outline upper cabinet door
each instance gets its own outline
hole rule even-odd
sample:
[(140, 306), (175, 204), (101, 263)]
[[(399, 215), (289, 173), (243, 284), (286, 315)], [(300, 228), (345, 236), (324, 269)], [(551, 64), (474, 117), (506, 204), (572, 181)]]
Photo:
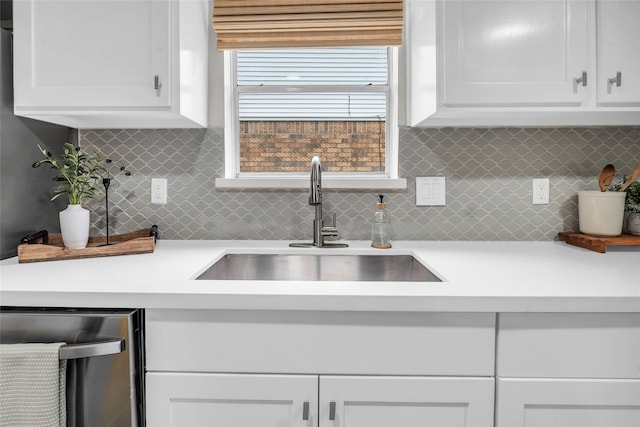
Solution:
[(448, 107), (487, 106), (580, 106), (587, 97), (587, 89), (583, 84), (588, 84), (591, 77), (587, 74), (586, 82), (579, 80), (588, 69), (587, 6), (586, 1), (516, 1), (512, 0), (490, 1), (459, 0), (440, 2), (441, 26), (440, 33), (443, 65), (440, 69), (440, 84), (442, 104)]
[(608, 0), (596, 2), (597, 30), (597, 63), (598, 67), (597, 98), (598, 105), (609, 106), (640, 106), (640, 0), (624, 0), (618, 1)]
[(93, 0), (89, 1), (71, 0), (22, 0), (14, 3), (15, 37), (15, 70), (16, 106), (59, 107), (164, 107), (170, 104), (170, 19), (172, 2), (167, 0)]

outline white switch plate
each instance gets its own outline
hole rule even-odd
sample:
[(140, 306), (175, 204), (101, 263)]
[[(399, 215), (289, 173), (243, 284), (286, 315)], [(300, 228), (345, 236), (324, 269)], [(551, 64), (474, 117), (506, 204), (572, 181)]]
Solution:
[(445, 177), (416, 177), (416, 206), (442, 206), (446, 205), (446, 184)]
[(544, 205), (549, 204), (549, 179), (545, 178), (541, 179), (533, 179), (532, 190), (532, 203), (535, 205)]
[(151, 178), (151, 204), (167, 204), (167, 179), (161, 178)]

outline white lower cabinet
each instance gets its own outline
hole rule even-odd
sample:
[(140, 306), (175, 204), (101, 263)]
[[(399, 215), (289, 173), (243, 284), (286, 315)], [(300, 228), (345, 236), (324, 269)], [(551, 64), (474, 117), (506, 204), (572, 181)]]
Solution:
[(146, 310), (146, 398), (148, 427), (290, 427), (640, 427), (640, 313), (499, 313), (435, 313), (237, 310)]
[(496, 427), (640, 427), (640, 381), (619, 379), (550, 379), (512, 378), (497, 380), (498, 400), (496, 418)]
[(411, 427), (415, 426), (432, 427), (452, 427), (493, 426), (494, 378), (438, 377), (362, 377), (320, 376), (319, 427)]
[(413, 426), (436, 427), (452, 427), (493, 426), (494, 378), (337, 376), (226, 374), (148, 373), (147, 378), (147, 424), (151, 427), (169, 426), (174, 427), (283, 427), (287, 426), (324, 427), (375, 427), (380, 426), (409, 427)]
[(318, 376), (298, 375), (256, 375), (193, 373), (150, 373), (146, 375), (147, 400), (146, 398), (147, 426), (152, 427), (281, 427), (289, 426), (298, 427), (317, 425), (318, 401)]
[(640, 427), (640, 313), (509, 313), (499, 315), (497, 359), (496, 427)]
[(430, 313), (240, 310), (150, 310), (146, 311), (146, 401), (147, 427), (286, 427), (293, 426), (316, 427), (494, 427), (495, 313)]

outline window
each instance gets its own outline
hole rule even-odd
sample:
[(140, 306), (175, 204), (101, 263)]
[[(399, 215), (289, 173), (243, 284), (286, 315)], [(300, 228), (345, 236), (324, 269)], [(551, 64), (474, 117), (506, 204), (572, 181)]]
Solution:
[(355, 48), (247, 50), (225, 52), (225, 105), (226, 109), (225, 132), (225, 179), (215, 180), (218, 187), (306, 187), (311, 157), (317, 155), (322, 160), (324, 186), (340, 188), (405, 188), (405, 180), (397, 180), (397, 125), (396, 98), (397, 50), (393, 48)]

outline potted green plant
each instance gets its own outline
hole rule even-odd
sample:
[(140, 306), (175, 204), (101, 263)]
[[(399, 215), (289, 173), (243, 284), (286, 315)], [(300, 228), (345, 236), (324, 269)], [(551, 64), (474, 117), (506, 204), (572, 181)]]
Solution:
[(640, 236), (640, 181), (634, 181), (626, 188), (627, 195), (625, 201), (625, 210), (628, 214), (626, 223), (627, 227), (627, 231), (631, 234)]
[[(625, 206), (626, 218), (626, 230), (629, 234), (640, 235), (640, 181), (635, 180), (630, 183), (626, 190)], [(617, 191), (627, 179), (627, 177), (623, 176), (621, 181), (617, 183), (613, 186), (613, 190)]]
[[(113, 177), (109, 173), (107, 166), (112, 161), (108, 159), (103, 159), (97, 154), (88, 154), (83, 152), (80, 147), (69, 142), (64, 144), (62, 156), (56, 156), (47, 149), (37, 145), (45, 158), (36, 162), (31, 166), (37, 168), (44, 164), (48, 164), (58, 172), (52, 180), (58, 184), (51, 199), (54, 200), (62, 196), (66, 196), (68, 200), (68, 207), (59, 214), (62, 239), (65, 247), (72, 249), (80, 249), (86, 247), (89, 235), (90, 217), (89, 211), (81, 206), (83, 198), (92, 198), (102, 192), (105, 174), (109, 179)], [(117, 173), (131, 174), (122, 166)]]

